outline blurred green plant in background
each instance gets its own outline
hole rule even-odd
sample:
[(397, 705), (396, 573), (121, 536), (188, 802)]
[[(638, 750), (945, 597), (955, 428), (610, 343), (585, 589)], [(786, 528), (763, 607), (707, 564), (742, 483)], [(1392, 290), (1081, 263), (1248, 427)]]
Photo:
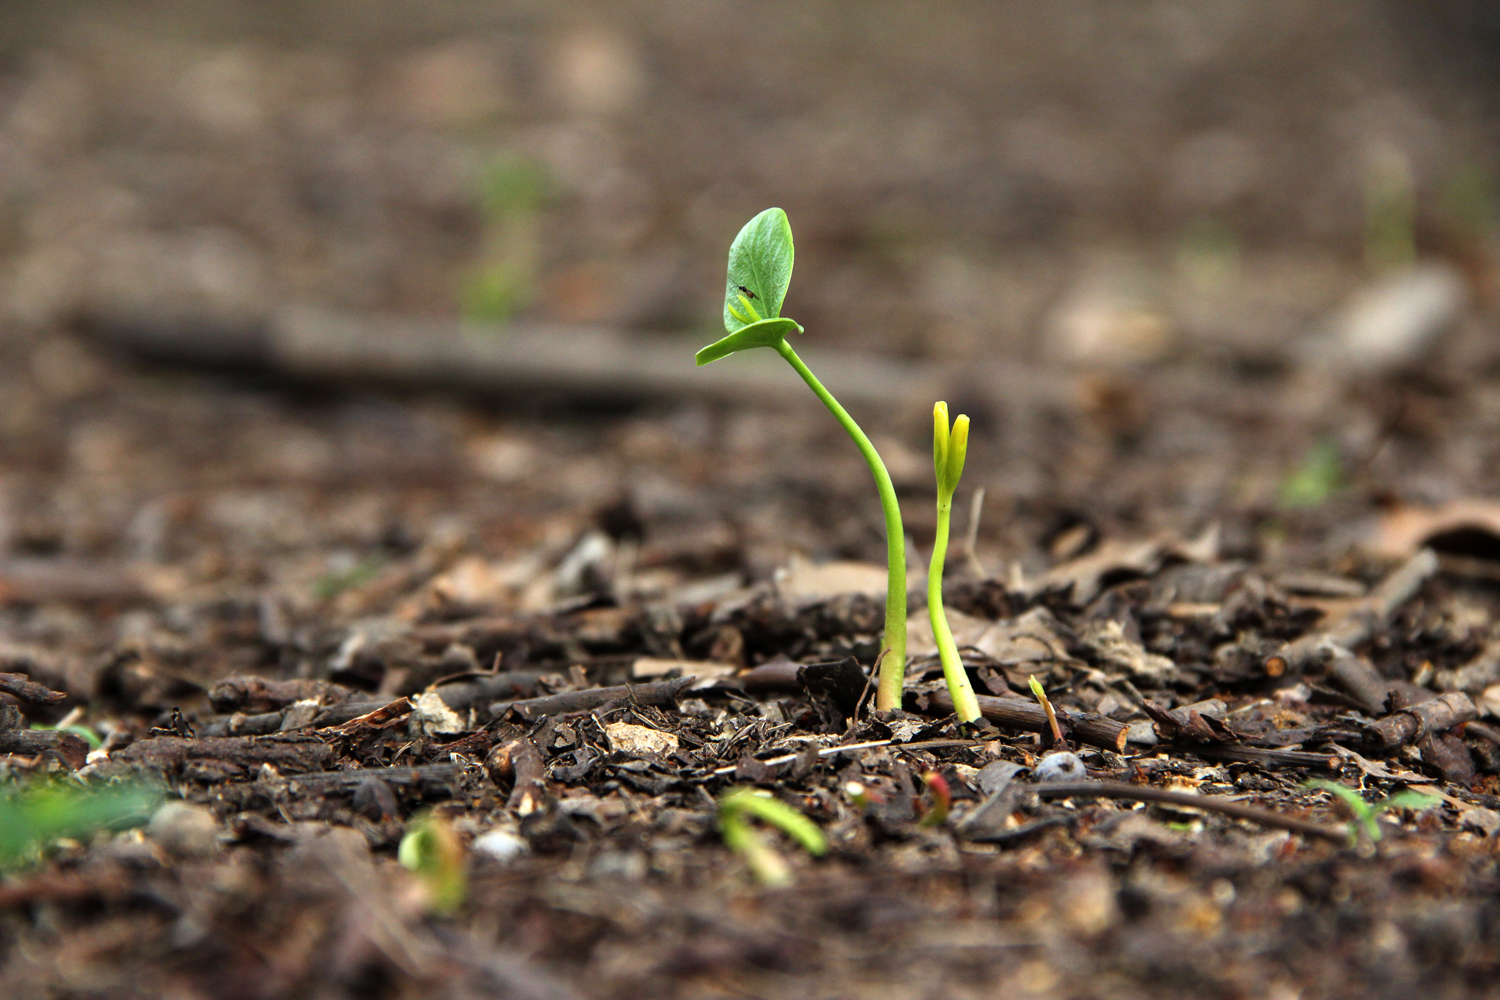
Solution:
[(516, 157), (503, 157), (490, 164), (483, 174), (480, 205), (484, 228), (481, 264), (467, 278), (462, 290), (462, 315), (467, 319), (484, 322), (502, 322), (527, 306), (534, 299), (539, 265), (540, 211), (548, 199), (550, 184), (544, 168), (533, 160)]
[(1371, 155), (1364, 178), (1365, 214), (1365, 261), (1371, 272), (1383, 272), (1411, 267), (1416, 262), (1416, 222), (1417, 210), (1416, 185), (1411, 162), (1406, 153), (1394, 147), (1380, 147)]
[(1339, 448), (1333, 441), (1325, 439), (1319, 441), (1310, 448), (1299, 467), (1285, 478), (1281, 484), (1278, 499), (1282, 508), (1310, 508), (1320, 505), (1345, 485), (1343, 460)]

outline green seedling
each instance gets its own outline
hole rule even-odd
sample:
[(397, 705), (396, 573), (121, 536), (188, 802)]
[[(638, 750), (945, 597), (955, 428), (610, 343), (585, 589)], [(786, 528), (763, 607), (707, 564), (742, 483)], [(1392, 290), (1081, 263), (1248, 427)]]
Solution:
[(47, 782), (11, 790), (0, 797), (0, 870), (6, 870), (35, 859), (48, 844), (63, 838), (84, 838), (102, 830), (120, 830), (142, 825), (148, 821), (161, 797), (154, 789), (135, 784), (115, 784), (94, 788), (67, 783)]
[(977, 723), (981, 717), (979, 706), (947, 621), (942, 598), (942, 582), (949, 539), (952, 502), (965, 463), (970, 420), (966, 415), (959, 415), (950, 428), (946, 402), (939, 401), (934, 407), (934, 465), (937, 483), (937, 528), (928, 576), (928, 603), (929, 615), (943, 671), (960, 723)]
[(906, 660), (906, 570), (903, 521), (892, 481), (878, 453), (856, 422), (803, 363), (786, 339), (788, 333), (804, 331), (795, 321), (779, 316), (791, 277), (794, 256), (792, 233), (785, 212), (777, 207), (759, 213), (744, 226), (730, 247), (723, 316), (727, 336), (697, 351), (696, 362), (701, 366), (741, 351), (765, 346), (776, 350), (803, 379), (851, 437), (867, 463), (874, 478), (884, 514), (888, 561), (888, 584), (883, 642), (884, 655), (876, 695), (876, 709), (885, 712), (901, 706)]
[(467, 859), (463, 846), (456, 833), (446, 821), (429, 812), (415, 819), (398, 846), (398, 863), (417, 875), (426, 893), (425, 903), (430, 912), (440, 915), (450, 915), (462, 905), (467, 895), (468, 885)]
[(1304, 783), (1304, 787), (1327, 790), (1341, 800), (1353, 815), (1348, 830), (1351, 844), (1357, 841), (1362, 832), (1371, 841), (1380, 841), (1382, 833), (1378, 821), (1379, 815), (1394, 808), (1407, 808), (1420, 811), (1440, 805), (1442, 800), (1436, 796), (1410, 789), (1403, 790), (1375, 803), (1368, 803), (1358, 791), (1328, 779), (1313, 779)]
[(793, 881), (791, 870), (784, 859), (750, 824), (750, 818), (758, 819), (786, 833), (812, 855), (821, 856), (827, 853), (828, 845), (826, 838), (818, 826), (797, 810), (763, 792), (748, 788), (738, 788), (726, 794), (721, 801), (718, 812), (719, 829), (726, 845), (743, 859), (757, 881), (766, 886), (786, 886)]

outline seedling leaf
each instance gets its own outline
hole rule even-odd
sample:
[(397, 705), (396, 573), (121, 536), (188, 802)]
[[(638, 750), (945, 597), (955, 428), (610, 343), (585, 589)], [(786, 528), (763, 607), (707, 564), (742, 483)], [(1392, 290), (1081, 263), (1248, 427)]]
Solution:
[[(794, 256), (792, 232), (785, 212), (779, 208), (769, 208), (754, 216), (740, 231), (730, 247), (724, 309), (725, 329), (732, 333), (761, 319), (778, 318), (790, 281)], [(746, 311), (742, 297), (749, 301), (753, 311)]]
[(102, 829), (121, 829), (144, 824), (161, 798), (157, 790), (142, 785), (116, 784), (93, 788), (48, 783), (0, 794), (0, 871), (12, 867), (31, 857), (49, 842), (64, 837), (84, 837)]
[(426, 891), (426, 904), (429, 910), (440, 915), (452, 914), (461, 906), (467, 896), (468, 886), (467, 858), (462, 845), (451, 826), (430, 812), (415, 818), (398, 845), (398, 862), (418, 876)]
[(767, 795), (748, 788), (741, 788), (730, 792), (721, 800), (718, 817), (721, 834), (727, 846), (739, 854), (758, 881), (767, 886), (789, 885), (793, 876), (785, 861), (747, 822), (748, 817), (753, 816), (781, 830), (790, 836), (812, 855), (821, 856), (828, 851), (827, 839), (816, 824), (792, 807)]
[(791, 331), (802, 332), (802, 328), (795, 321), (785, 318), (772, 318), (739, 327), (735, 332), (699, 350), (695, 356), (696, 364), (701, 366), (740, 351), (761, 347), (777, 347)]
[(1378, 821), (1379, 814), (1393, 808), (1427, 809), (1442, 803), (1438, 797), (1410, 789), (1398, 792), (1376, 803), (1368, 803), (1358, 791), (1326, 779), (1313, 779), (1304, 783), (1304, 787), (1323, 789), (1337, 796), (1349, 809), (1353, 817), (1349, 825), (1349, 835), (1352, 843), (1356, 839), (1361, 828), (1371, 841), (1379, 841), (1382, 835)]

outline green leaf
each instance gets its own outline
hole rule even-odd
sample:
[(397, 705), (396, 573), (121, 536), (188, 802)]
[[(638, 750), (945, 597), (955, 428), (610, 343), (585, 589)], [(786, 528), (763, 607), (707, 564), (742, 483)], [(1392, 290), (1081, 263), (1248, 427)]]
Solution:
[(1313, 779), (1304, 782), (1304, 787), (1309, 788), (1323, 789), (1338, 797), (1350, 810), (1358, 821), (1364, 821), (1372, 815), (1372, 808), (1358, 791), (1333, 781), (1325, 779)]
[(773, 207), (760, 213), (743, 226), (730, 248), (724, 310), (725, 329), (732, 333), (759, 321), (778, 317), (790, 282), (794, 257), (792, 233), (785, 211)]
[(0, 870), (12, 867), (50, 842), (62, 837), (79, 838), (101, 829), (118, 829), (144, 824), (161, 797), (156, 790), (145, 786), (122, 783), (94, 788), (48, 783), (10, 791), (0, 797)]
[(825, 836), (815, 823), (794, 808), (778, 800), (750, 789), (742, 788), (730, 792), (721, 800), (720, 811), (721, 826), (726, 820), (731, 826), (742, 815), (751, 815), (778, 828), (790, 836), (812, 855), (821, 856), (828, 852), (828, 843)]
[(781, 343), (790, 331), (802, 332), (802, 327), (793, 320), (785, 318), (767, 319), (741, 327), (727, 336), (699, 350), (696, 355), (696, 365), (701, 366), (740, 351), (761, 347), (774, 347)]
[(1441, 805), (1443, 800), (1436, 795), (1412, 789), (1406, 789), (1392, 795), (1378, 803), (1375, 808), (1379, 812), (1399, 808), (1418, 810), (1425, 810)]

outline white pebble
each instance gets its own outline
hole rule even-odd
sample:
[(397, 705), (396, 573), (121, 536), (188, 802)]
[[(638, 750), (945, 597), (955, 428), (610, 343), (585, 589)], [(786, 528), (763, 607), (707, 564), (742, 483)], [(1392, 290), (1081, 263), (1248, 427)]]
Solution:
[(1040, 761), (1034, 769), (1033, 773), (1036, 780), (1042, 783), (1063, 782), (1084, 780), (1088, 778), (1087, 770), (1082, 760), (1075, 753), (1063, 751), (1051, 754)]
[(496, 828), (477, 836), (472, 843), (471, 848), (474, 853), (494, 859), (502, 864), (506, 864), (526, 853), (530, 847), (526, 841), (518, 835), (507, 830)]

